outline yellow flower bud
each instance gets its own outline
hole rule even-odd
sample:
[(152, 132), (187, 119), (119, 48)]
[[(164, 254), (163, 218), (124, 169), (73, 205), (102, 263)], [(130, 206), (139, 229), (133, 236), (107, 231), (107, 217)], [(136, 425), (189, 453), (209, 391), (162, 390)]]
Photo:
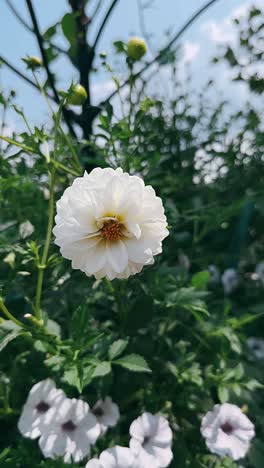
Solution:
[(27, 56), (26, 58), (22, 58), (23, 61), (27, 64), (27, 68), (33, 70), (33, 71), (37, 69), (38, 68), (42, 67), (43, 63), (41, 59), (39, 57), (33, 56)]
[(130, 39), (127, 45), (127, 54), (129, 58), (135, 61), (139, 60), (145, 55), (147, 51), (147, 47), (145, 42), (144, 40), (140, 38), (135, 37)]

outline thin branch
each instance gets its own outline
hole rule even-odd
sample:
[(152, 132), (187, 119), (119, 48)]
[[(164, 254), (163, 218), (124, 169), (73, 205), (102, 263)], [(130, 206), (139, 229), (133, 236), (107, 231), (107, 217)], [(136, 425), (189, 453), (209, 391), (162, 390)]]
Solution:
[[(142, 0), (137, 0), (137, 8), (138, 12), (139, 24), (143, 37), (148, 43), (148, 47), (149, 47), (149, 43), (150, 35), (147, 31), (146, 24), (145, 26), (144, 8), (143, 3), (142, 5)], [(151, 52), (153, 52), (152, 49)]]
[[(145, 22), (144, 11), (144, 7), (142, 3), (142, 0), (137, 0), (139, 23), (143, 38), (144, 38), (146, 42), (152, 58), (155, 56), (155, 52), (152, 46), (150, 39), (151, 35), (149, 34), (148, 34)], [(159, 78), (162, 85), (167, 92), (167, 84), (164, 80), (161, 74)], [(149, 77), (148, 80), (149, 82)]]
[[(58, 104), (60, 103), (60, 99), (56, 89), (53, 76), (49, 68), (49, 65), (45, 49), (44, 50), (43, 42), (38, 23), (33, 6), (31, 0), (26, 0), (27, 6), (29, 11), (33, 26), (35, 35), (36, 35), (43, 62), (48, 78), (51, 88), (54, 94), (55, 99)], [(76, 136), (75, 132), (71, 123), (69, 119), (69, 116), (64, 108), (63, 110), (63, 115), (65, 120), (72, 135)]]
[(35, 31), (30, 27), (30, 26), (23, 18), (18, 12), (12, 3), (11, 0), (6, 0), (6, 2), (8, 5), (10, 9), (13, 13), (19, 22), (23, 25), (25, 29), (32, 33)]
[(69, 0), (74, 16), (76, 25), (77, 47), (76, 53), (77, 65), (80, 76), (80, 83), (85, 89), (87, 93), (87, 98), (82, 107), (82, 112), (80, 118), (80, 124), (82, 128), (84, 137), (88, 139), (92, 131), (92, 119), (90, 113), (91, 107), (90, 84), (90, 78), (91, 66), (94, 54), (93, 53), (93, 49), (90, 48), (87, 42), (87, 29), (90, 22), (85, 12), (86, 0)]
[(38, 43), (42, 58), (44, 66), (46, 70), (48, 76), (48, 80), (51, 88), (53, 91), (56, 102), (59, 103), (60, 101), (56, 88), (55, 89), (54, 79), (50, 70), (46, 52), (43, 45), (43, 41), (39, 28), (37, 20), (33, 6), (31, 0), (26, 0), (26, 1), (31, 18), (34, 29), (34, 32), (37, 38)]
[[(11, 1), (12, 0), (6, 0), (7, 3), (10, 9), (13, 13), (19, 22), (23, 25), (26, 30), (34, 34), (34, 29), (30, 27), (30, 26), (18, 12)], [(51, 46), (59, 52), (65, 54), (67, 54), (67, 51), (56, 45), (57, 44), (50, 43)]]
[[(141, 76), (144, 72), (163, 57), (165, 53), (169, 50), (182, 35), (201, 15), (203, 13), (211, 6), (219, 0), (210, 0), (193, 15), (190, 18), (180, 29), (167, 45), (150, 61), (143, 66), (140, 71), (133, 75), (133, 79), (135, 80)], [(116, 95), (118, 91), (114, 90), (106, 100), (102, 101), (99, 105), (99, 107), (103, 107)], [(129, 78), (121, 84), (119, 88), (120, 89), (124, 87), (130, 83), (130, 79)]]
[(93, 49), (95, 50), (95, 49), (103, 31), (110, 16), (114, 8), (117, 4), (119, 0), (113, 0), (108, 10), (100, 27), (97, 34), (93, 45)]
[[(19, 70), (7, 61), (4, 57), (0, 55), (0, 62), (2, 62), (13, 72), (33, 87), (40, 92), (40, 90), (37, 84), (25, 75)], [(69, 117), (69, 118), (75, 122), (79, 125), (80, 125), (80, 120), (79, 115), (75, 114), (72, 110), (66, 109), (65, 110), (65, 111)], [(48, 97), (48, 98), (56, 102), (54, 96), (53, 96), (47, 92), (46, 93)]]
[(102, 0), (99, 0), (94, 10), (90, 16), (91, 16), (91, 21), (93, 21), (100, 9), (102, 4)]
[[(0, 62), (2, 62), (12, 71), (29, 84), (39, 91), (39, 89), (35, 82), (33, 81), (25, 75), (19, 70), (11, 64), (2, 56), (0, 56)], [(54, 97), (48, 94), (48, 96), (49, 98), (54, 100)]]

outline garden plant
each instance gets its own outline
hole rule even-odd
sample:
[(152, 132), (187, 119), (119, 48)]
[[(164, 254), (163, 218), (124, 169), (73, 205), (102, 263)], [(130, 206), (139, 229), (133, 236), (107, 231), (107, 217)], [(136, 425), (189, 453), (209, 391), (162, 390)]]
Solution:
[[(41, 94), (49, 116), (49, 124), (34, 126), (20, 105), (15, 91), (2, 82), (0, 91), (1, 119), (0, 144), (1, 165), (0, 294), (0, 468), (61, 468), (65, 466), (88, 468), (264, 468), (264, 405), (263, 401), (264, 327), (264, 162), (263, 105), (259, 106), (264, 90), (264, 81), (256, 66), (263, 61), (263, 11), (251, 4), (242, 18), (233, 18), (237, 44), (222, 47), (209, 67), (227, 66), (235, 88), (242, 83), (250, 98), (247, 104), (236, 108), (217, 94), (217, 84), (210, 79), (202, 89), (193, 89), (191, 77), (183, 83), (178, 77), (178, 65), (181, 60), (180, 40), (183, 34), (214, 1), (197, 11), (152, 59), (148, 58), (148, 41), (144, 36), (122, 38), (114, 43), (112, 57), (100, 50), (100, 38), (105, 28), (111, 26), (111, 15), (119, 1), (110, 2), (93, 41), (87, 38), (90, 25), (104, 4), (98, 0), (95, 11), (90, 11), (90, 1), (72, 0), (65, 2), (68, 10), (61, 20), (42, 32), (34, 2), (26, 0), (31, 24), (25, 23), (39, 45), (39, 56), (26, 56), (15, 66), (2, 55), (1, 64), (17, 73)], [(98, 105), (94, 106), (90, 76), (102, 67), (115, 85), (112, 94)], [(60, 54), (66, 56), (79, 78), (69, 83), (67, 89), (59, 90), (53, 69)], [(149, 79), (158, 80), (169, 76), (174, 96), (169, 98), (151, 87)], [(20, 117), (23, 130), (6, 133), (10, 108)], [(18, 21), (24, 22), (14, 2), (7, 1)], [(69, 46), (65, 50), (56, 45), (61, 35)]]

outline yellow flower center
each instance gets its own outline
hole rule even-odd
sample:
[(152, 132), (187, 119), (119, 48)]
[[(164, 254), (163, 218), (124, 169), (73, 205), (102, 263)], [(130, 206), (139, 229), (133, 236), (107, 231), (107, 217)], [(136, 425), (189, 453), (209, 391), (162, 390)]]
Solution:
[(101, 236), (108, 240), (112, 241), (116, 241), (124, 237), (124, 235), (122, 231), (122, 224), (120, 223), (116, 220), (109, 220), (107, 221), (106, 221), (101, 229)]

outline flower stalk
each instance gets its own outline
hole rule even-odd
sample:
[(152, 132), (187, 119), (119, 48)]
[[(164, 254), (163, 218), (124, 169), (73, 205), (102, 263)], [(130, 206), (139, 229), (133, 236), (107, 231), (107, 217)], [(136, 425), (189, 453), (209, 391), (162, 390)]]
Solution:
[(37, 320), (42, 320), (41, 313), (41, 299), (43, 283), (44, 271), (47, 266), (47, 260), (52, 231), (53, 224), (54, 210), (54, 192), (55, 176), (55, 172), (54, 167), (49, 175), (50, 177), (50, 188), (49, 186), (50, 193), (48, 215), (48, 223), (44, 248), (42, 258), (40, 263), (38, 266), (38, 273), (36, 293), (35, 311)]
[(16, 319), (9, 310), (8, 310), (3, 301), (1, 297), (0, 299), (0, 308), (1, 310), (7, 318), (20, 327), (24, 327), (23, 323)]

